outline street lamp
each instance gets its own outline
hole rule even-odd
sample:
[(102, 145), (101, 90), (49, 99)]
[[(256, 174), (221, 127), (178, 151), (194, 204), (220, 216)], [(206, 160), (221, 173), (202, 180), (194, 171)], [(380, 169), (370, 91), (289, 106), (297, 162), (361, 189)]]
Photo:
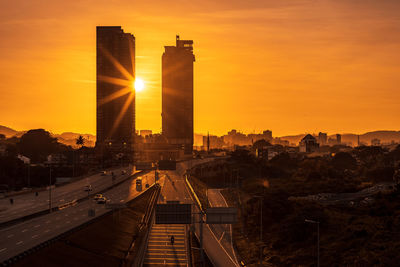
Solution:
[(319, 242), (320, 244), (319, 229), (319, 223), (321, 222), (312, 220), (306, 219), (305, 218), (305, 222), (315, 224), (317, 224), (317, 267), (321, 266), (320, 265), (320, 246)]
[(50, 154), (49, 159), (49, 213), (53, 212), (52, 211), (52, 206), (51, 199), (52, 201), (51, 192), (51, 188), (52, 172), (52, 157)]

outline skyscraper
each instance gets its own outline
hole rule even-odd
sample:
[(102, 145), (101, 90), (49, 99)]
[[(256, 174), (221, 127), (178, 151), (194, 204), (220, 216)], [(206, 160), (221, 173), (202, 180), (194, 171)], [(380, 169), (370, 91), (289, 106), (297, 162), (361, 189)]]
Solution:
[(193, 147), (193, 63), (195, 59), (193, 52), (193, 40), (181, 40), (176, 35), (176, 46), (165, 46), (165, 51), (162, 56), (162, 132), (170, 144), (178, 144), (183, 146), (186, 155), (192, 153)]
[(117, 152), (126, 149), (131, 150), (133, 146), (135, 130), (135, 94), (133, 84), (135, 77), (135, 38), (132, 34), (124, 32), (120, 26), (97, 26), (97, 46), (96, 53), (97, 67), (96, 71), (97, 95), (97, 137), (96, 146), (102, 149), (107, 148)]

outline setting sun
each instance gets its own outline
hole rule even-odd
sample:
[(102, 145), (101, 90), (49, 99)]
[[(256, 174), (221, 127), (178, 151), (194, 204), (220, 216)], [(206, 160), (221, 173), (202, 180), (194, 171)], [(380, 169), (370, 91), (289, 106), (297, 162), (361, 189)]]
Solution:
[(139, 92), (143, 91), (144, 87), (144, 81), (142, 79), (138, 78), (136, 78), (134, 82), (134, 87), (136, 92)]

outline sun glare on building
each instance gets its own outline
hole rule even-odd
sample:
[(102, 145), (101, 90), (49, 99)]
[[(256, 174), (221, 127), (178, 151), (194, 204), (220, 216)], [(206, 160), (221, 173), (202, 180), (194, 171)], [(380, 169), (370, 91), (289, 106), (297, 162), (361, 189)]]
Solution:
[(144, 87), (145, 87), (144, 82), (142, 79), (138, 78), (136, 78), (134, 82), (134, 87), (136, 92), (140, 92), (143, 91)]

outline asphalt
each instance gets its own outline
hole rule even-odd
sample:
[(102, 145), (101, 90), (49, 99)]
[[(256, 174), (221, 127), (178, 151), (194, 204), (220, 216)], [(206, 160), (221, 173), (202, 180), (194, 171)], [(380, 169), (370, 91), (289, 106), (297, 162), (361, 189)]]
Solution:
[[(157, 245), (164, 244), (164, 248), (148, 246), (145, 262), (146, 266), (163, 266), (167, 265), (174, 266), (184, 266), (188, 263), (183, 259), (188, 258), (187, 243), (187, 230), (184, 231), (184, 237), (185, 243), (181, 242), (179, 249), (185, 248), (186, 254), (179, 251), (174, 252), (171, 246), (168, 246), (168, 240), (175, 230), (179, 228), (179, 233), (183, 238), (183, 225), (158, 225), (154, 224), (156, 231), (152, 229), (150, 233), (150, 237), (149, 241), (153, 240), (159, 242)], [(206, 159), (193, 162), (183, 162), (177, 165), (177, 171), (167, 171), (166, 174), (165, 184), (161, 192), (160, 199), (161, 202), (170, 201), (180, 201), (180, 203), (187, 203), (192, 204), (192, 210), (194, 221), (193, 225), (195, 229), (196, 236), (200, 238), (200, 211), (195, 202), (183, 176), (186, 169), (198, 164), (212, 160), (213, 159)], [(216, 235), (207, 224), (203, 224), (203, 241), (205, 252), (214, 266), (238, 266), (236, 259), (233, 251), (229, 252), (220, 241), (221, 237)], [(164, 254), (161, 252), (165, 249), (168, 253)], [(157, 257), (153, 257), (154, 253), (158, 253)], [(151, 239), (151, 237), (157, 237), (157, 239)]]
[[(115, 181), (112, 180), (111, 172), (108, 172), (107, 175), (103, 176), (99, 173), (77, 181), (59, 187), (51, 188), (51, 202), (53, 208), (64, 204), (84, 197), (88, 195), (88, 193), (84, 191), (85, 186), (91, 185), (93, 190), (89, 193), (95, 193), (103, 191), (104, 189), (129, 177), (133, 172), (132, 168), (127, 167), (114, 170), (113, 171), (115, 175)], [(49, 209), (49, 189), (39, 192), (37, 197), (35, 191), (2, 199), (0, 199), (0, 223), (4, 223), (10, 221), (39, 212)], [(126, 170), (126, 174), (122, 175), (122, 170)], [(10, 203), (10, 199), (13, 199), (13, 204)]]
[[(214, 224), (209, 226), (211, 230), (212, 230), (214, 234), (230, 256), (238, 263), (233, 245), (232, 229), (232, 225), (228, 224)], [(220, 189), (208, 189), (208, 198), (210, 207), (229, 207), (226, 201), (220, 192)]]
[[(10, 226), (0, 230), (0, 262), (1, 262), (33, 247), (73, 228), (93, 219), (94, 217), (90, 217), (88, 213), (89, 209), (95, 209), (95, 217), (102, 215), (109, 210), (102, 204), (98, 204), (92, 199), (90, 199), (59, 211), (50, 213), (18, 224)], [(111, 189), (101, 193), (109, 199), (111, 203), (123, 203), (134, 198), (142, 193), (145, 189), (146, 182), (150, 185), (154, 183), (154, 172), (140, 176), (142, 179), (143, 187), (139, 189), (136, 185), (136, 178), (131, 178)], [(77, 190), (81, 190), (85, 193), (80, 186), (77, 186)]]
[[(144, 266), (188, 266), (189, 262), (188, 257), (187, 230), (186, 225), (178, 224), (153, 224), (150, 233), (144, 262)], [(158, 203), (166, 203), (166, 201), (178, 201), (181, 203), (191, 203), (190, 196), (183, 194), (185, 187), (184, 181), (172, 172), (168, 171), (165, 176), (165, 182), (162, 189)], [(174, 244), (171, 244), (170, 238), (173, 234), (174, 238)]]

